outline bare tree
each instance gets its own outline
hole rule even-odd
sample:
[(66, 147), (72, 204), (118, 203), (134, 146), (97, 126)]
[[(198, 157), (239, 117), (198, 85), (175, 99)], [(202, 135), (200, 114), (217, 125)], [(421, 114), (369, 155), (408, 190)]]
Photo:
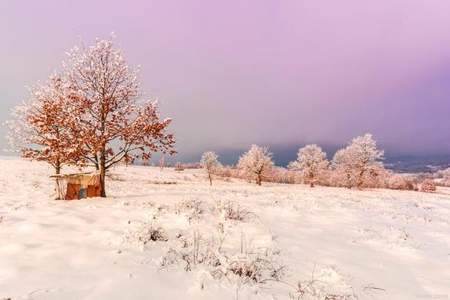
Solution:
[(243, 154), (239, 160), (238, 164), (238, 168), (242, 171), (249, 180), (255, 179), (256, 183), (261, 186), (263, 177), (270, 171), (273, 166), (272, 155), (266, 147), (260, 147), (256, 145), (252, 145), (249, 151)]
[(94, 165), (100, 172), (102, 192), (102, 196), (106, 197), (105, 176), (107, 170), (121, 161), (131, 162), (137, 159), (148, 160), (154, 152), (159, 151), (165, 153), (173, 154), (174, 136), (166, 131), (172, 120), (168, 119), (160, 119), (157, 102), (140, 100), (141, 94), (136, 70), (131, 69), (127, 64), (120, 50), (114, 47), (112, 40), (97, 40), (93, 46), (87, 47), (75, 47), (69, 53), (69, 59), (64, 65), (69, 82), (76, 89), (79, 96), (72, 104), (80, 113), (78, 119), (78, 126), (83, 145), (86, 150), (84, 159)]
[(210, 183), (211, 186), (212, 184), (212, 174), (215, 168), (216, 168), (220, 165), (217, 154), (211, 151), (203, 153), (203, 154), (200, 161), (201, 165), (205, 170), (207, 172)]

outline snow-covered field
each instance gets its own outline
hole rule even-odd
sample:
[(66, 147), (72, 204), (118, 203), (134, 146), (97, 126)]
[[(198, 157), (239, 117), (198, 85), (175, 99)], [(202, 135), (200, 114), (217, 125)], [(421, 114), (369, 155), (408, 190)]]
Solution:
[(117, 167), (107, 182), (109, 195), (108, 199), (92, 199), (76, 201), (52, 201), (53, 183), (49, 177), (51, 170), (47, 165), (14, 159), (0, 159), (0, 299), (121, 299), (410, 299), (450, 299), (450, 190), (439, 189), (437, 194), (383, 190), (352, 191), (338, 188), (311, 188), (300, 185), (265, 184), (261, 187), (236, 180), (226, 181), (218, 178), (210, 188), (205, 174), (200, 170), (178, 171), (146, 167)]

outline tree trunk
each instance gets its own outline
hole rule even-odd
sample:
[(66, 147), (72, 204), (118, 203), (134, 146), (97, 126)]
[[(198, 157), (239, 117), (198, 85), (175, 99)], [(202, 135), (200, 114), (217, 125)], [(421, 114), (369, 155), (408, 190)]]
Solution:
[(314, 186), (314, 175), (312, 174), (310, 174), (309, 179), (310, 187), (313, 188)]
[[(63, 196), (61, 192), (61, 183), (59, 179), (60, 178), (55, 178), (55, 182), (56, 198), (54, 199), (58, 200), (62, 200), (62, 196)], [(55, 166), (55, 173), (56, 175), (60, 175), (61, 171), (61, 166), (59, 162), (57, 162)]]
[(210, 184), (211, 187), (212, 185), (212, 178), (210, 173), (208, 173)]
[(362, 169), (359, 174), (357, 185), (358, 189), (362, 189), (361, 188), (364, 183), (363, 177), (365, 172), (365, 171), (366, 170)]
[(106, 158), (105, 151), (102, 151), (100, 158), (100, 177), (101, 193), (101, 197), (106, 197), (106, 187), (105, 183), (106, 169)]
[(351, 176), (348, 172), (347, 174), (347, 188), (350, 189), (352, 188)]
[(257, 176), (257, 180), (256, 181), (257, 185), (261, 186), (262, 178), (261, 180), (261, 176), (259, 173)]

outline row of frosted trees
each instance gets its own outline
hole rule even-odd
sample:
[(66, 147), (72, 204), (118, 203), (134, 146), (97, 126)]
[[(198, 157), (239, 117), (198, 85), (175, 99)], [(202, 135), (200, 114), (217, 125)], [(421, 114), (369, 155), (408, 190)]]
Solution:
[(174, 136), (166, 131), (172, 120), (160, 118), (157, 102), (143, 99), (138, 78), (138, 70), (129, 67), (120, 49), (115, 48), (112, 40), (97, 40), (93, 46), (74, 47), (68, 54), (67, 60), (63, 64), (62, 71), (51, 76), (47, 82), (38, 84), (32, 88), (30, 98), (21, 105), (14, 109), (12, 119), (6, 123), (10, 130), (8, 137), (11, 145), (21, 153), (23, 157), (46, 162), (53, 166), (57, 175), (61, 172), (61, 168), (67, 165), (92, 166), (101, 174), (102, 196), (106, 196), (105, 177), (107, 170), (121, 162), (131, 162), (136, 159), (147, 161), (154, 152), (173, 153)]
[(362, 188), (369, 186), (380, 186), (380, 180), (385, 179), (388, 173), (382, 163), (384, 152), (378, 149), (376, 142), (370, 133), (355, 138), (344, 148), (336, 152), (332, 160), (328, 161), (325, 152), (317, 145), (308, 145), (299, 149), (297, 159), (290, 163), (287, 170), (273, 166), (272, 154), (266, 148), (255, 145), (251, 146), (250, 150), (241, 156), (235, 168), (221, 166), (215, 153), (209, 152), (204, 153), (201, 160), (201, 164), (206, 171), (212, 185), (212, 174), (234, 177), (241, 177), (260, 185), (265, 181), (283, 181), (283, 179), (274, 180), (275, 176), (295, 177), (291, 180), (284, 178), (285, 182), (300, 181), (309, 184), (312, 188), (316, 184)]

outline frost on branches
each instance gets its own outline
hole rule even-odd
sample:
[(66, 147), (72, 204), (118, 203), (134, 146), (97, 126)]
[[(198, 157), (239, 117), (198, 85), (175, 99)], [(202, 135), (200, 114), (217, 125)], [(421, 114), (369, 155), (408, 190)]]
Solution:
[(345, 148), (337, 151), (333, 159), (333, 166), (336, 172), (338, 172), (342, 180), (344, 185), (350, 188), (355, 186), (361, 188), (369, 182), (375, 180), (384, 170), (382, 162), (379, 161), (383, 159), (384, 152), (377, 149), (376, 143), (371, 134), (367, 134), (353, 139), (351, 143)]
[(78, 123), (80, 134), (83, 138), (83, 147), (87, 150), (83, 158), (94, 165), (101, 173), (102, 196), (106, 196), (105, 189), (105, 173), (112, 166), (122, 161), (131, 162), (136, 159), (149, 160), (153, 152), (158, 152), (173, 154), (174, 136), (166, 131), (171, 121), (170, 119), (160, 119), (157, 102), (151, 101), (140, 101), (141, 94), (136, 70), (129, 68), (120, 50), (115, 48), (111, 40), (97, 40), (92, 47), (73, 48), (69, 53), (69, 58), (64, 67), (68, 79), (72, 86), (76, 89), (79, 96), (72, 104), (80, 112)]
[(303, 174), (303, 176), (310, 185), (312, 188), (316, 182), (319, 175), (322, 171), (326, 170), (328, 166), (328, 162), (326, 158), (326, 154), (319, 146), (315, 145), (308, 145), (298, 150), (298, 156), (297, 160), (290, 163), (288, 168), (295, 170), (300, 170)]
[(205, 169), (208, 175), (208, 178), (210, 182), (210, 185), (212, 185), (212, 174), (216, 167), (220, 166), (220, 165), (217, 154), (211, 151), (210, 151), (203, 153), (203, 154), (200, 162), (203, 169)]
[(252, 145), (250, 150), (242, 155), (239, 160), (238, 164), (238, 168), (243, 172), (247, 179), (252, 180), (254, 179), (258, 185), (261, 185), (263, 177), (268, 175), (273, 166), (272, 155), (266, 147), (260, 147), (256, 145)]
[(32, 96), (29, 102), (15, 109), (13, 113), (14, 119), (6, 124), (10, 129), (9, 137), (12, 145), (20, 149), (24, 157), (46, 161), (55, 167), (56, 173), (60, 172), (61, 167), (66, 164), (93, 164), (101, 175), (102, 196), (106, 196), (105, 189), (105, 174), (110, 167), (122, 161), (131, 162), (137, 158), (147, 162), (153, 152), (173, 154), (174, 136), (166, 131), (172, 120), (160, 118), (156, 101), (141, 101), (140, 89), (136, 71), (129, 68), (120, 50), (115, 49), (111, 40), (97, 40), (92, 47), (76, 47), (70, 51), (68, 61), (63, 64), (64, 70), (61, 76), (53, 76), (47, 84), (38, 86), (32, 90)]
[(73, 91), (64, 79), (59, 76), (55, 75), (50, 77), (47, 83), (37, 85), (31, 89), (31, 94), (30, 99), (21, 105), (14, 108), (12, 112), (12, 120), (6, 122), (9, 132), (7, 137), (10, 145), (15, 151), (20, 151), (23, 157), (41, 161), (46, 161), (54, 167), (56, 175), (60, 173), (62, 166), (69, 164), (75, 164), (80, 163), (79, 158), (83, 152), (78, 133), (76, 121), (73, 117), (75, 113), (72, 106), (68, 105), (76, 96)]

